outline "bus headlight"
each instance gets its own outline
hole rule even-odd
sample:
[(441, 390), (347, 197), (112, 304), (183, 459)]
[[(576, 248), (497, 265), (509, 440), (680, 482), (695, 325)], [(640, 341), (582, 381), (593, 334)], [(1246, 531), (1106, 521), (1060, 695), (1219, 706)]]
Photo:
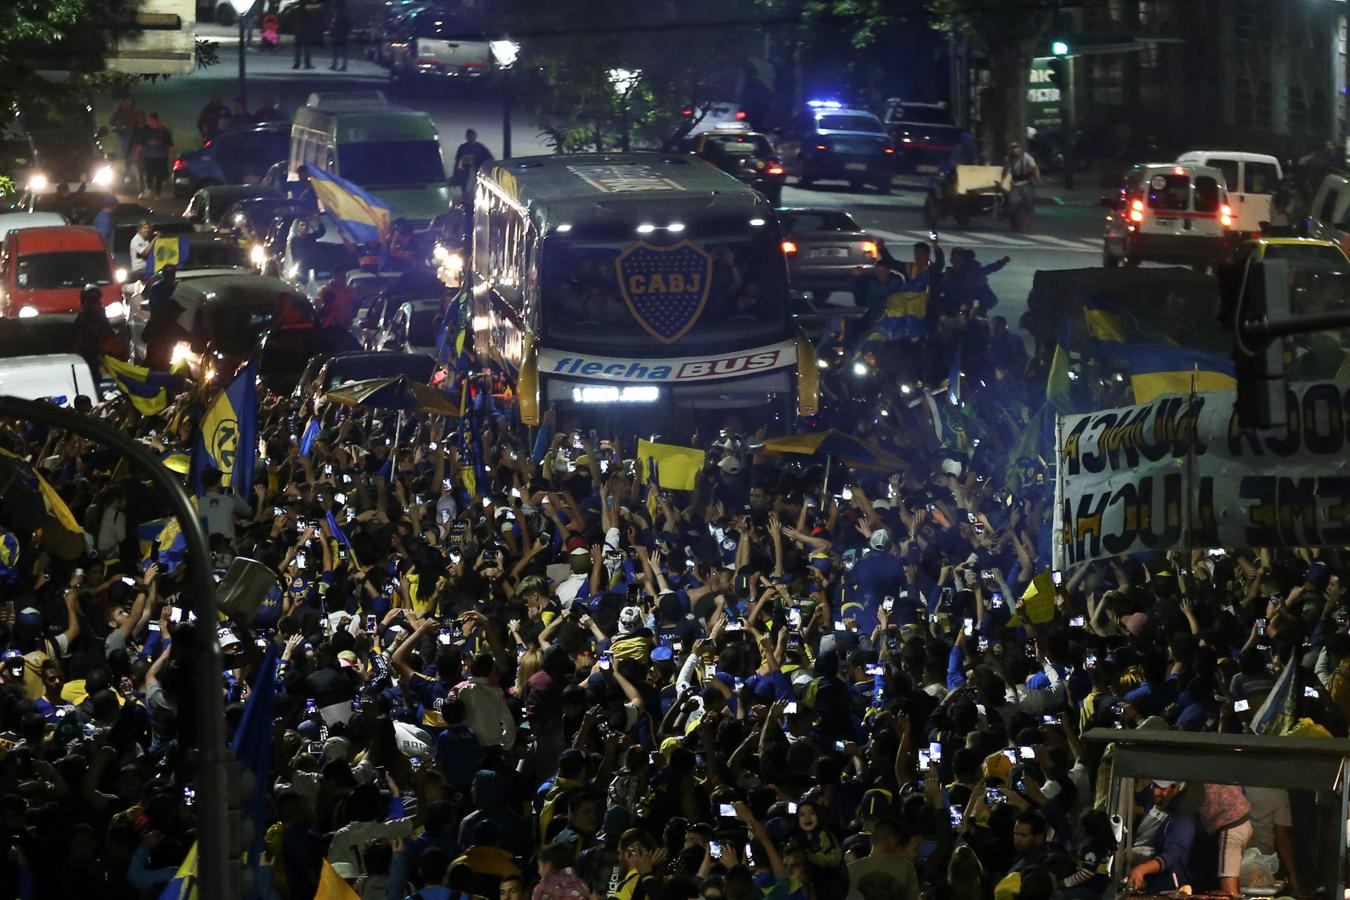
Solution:
[(105, 315), (110, 319), (122, 318), (126, 316), (127, 312), (126, 304), (121, 301), (114, 301), (105, 306)]
[(39, 311), (34, 306), (24, 306), (20, 308), (18, 315), (21, 318), (29, 318), (39, 316)]
[(853, 375), (860, 378), (865, 377), (869, 374), (870, 369), (866, 362), (857, 359), (852, 365), (851, 371)]
[(250, 259), (253, 264), (257, 266), (262, 266), (266, 260), (266, 249), (260, 244), (254, 244), (250, 250)]
[(91, 180), (96, 185), (102, 187), (109, 187), (113, 184), (114, 174), (112, 167), (106, 164), (97, 169)]
[(37, 192), (45, 190), (49, 185), (48, 179), (44, 174), (39, 172), (30, 176), (27, 186), (29, 190)]

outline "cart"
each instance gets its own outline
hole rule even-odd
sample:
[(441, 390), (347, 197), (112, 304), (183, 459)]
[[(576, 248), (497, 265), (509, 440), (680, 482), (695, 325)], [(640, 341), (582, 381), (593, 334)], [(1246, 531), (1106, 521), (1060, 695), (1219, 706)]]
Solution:
[(937, 229), (945, 217), (954, 219), (958, 227), (967, 228), (974, 216), (989, 216), (997, 218), (1002, 214), (1007, 202), (1007, 190), (1000, 166), (959, 165), (940, 173), (932, 179), (924, 206), (924, 220), (930, 229)]

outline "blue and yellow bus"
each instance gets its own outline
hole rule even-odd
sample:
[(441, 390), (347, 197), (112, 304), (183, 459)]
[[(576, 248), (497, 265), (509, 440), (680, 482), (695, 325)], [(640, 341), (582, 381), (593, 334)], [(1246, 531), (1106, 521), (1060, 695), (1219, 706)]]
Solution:
[(531, 156), (496, 163), (477, 176), (469, 266), (474, 346), (515, 384), (521, 421), (535, 425), (547, 404), (614, 405), (694, 409), (770, 406), (798, 416), (815, 414), (819, 401), (816, 360), (811, 346), (790, 318), (787, 272), (780, 230), (771, 205), (754, 190), (695, 157), (654, 153)]

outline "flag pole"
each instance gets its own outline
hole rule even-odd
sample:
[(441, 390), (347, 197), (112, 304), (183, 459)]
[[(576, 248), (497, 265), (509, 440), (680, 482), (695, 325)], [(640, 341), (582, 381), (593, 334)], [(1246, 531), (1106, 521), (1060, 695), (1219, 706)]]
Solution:
[(826, 501), (825, 498), (828, 497), (828, 484), (832, 462), (832, 454), (827, 454), (827, 463), (824, 474), (822, 485), (822, 493), (821, 502), (823, 510)]

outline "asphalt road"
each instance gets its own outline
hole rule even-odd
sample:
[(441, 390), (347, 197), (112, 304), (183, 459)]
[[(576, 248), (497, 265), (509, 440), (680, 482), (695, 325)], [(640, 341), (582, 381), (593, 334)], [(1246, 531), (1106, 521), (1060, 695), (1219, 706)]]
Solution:
[[(1101, 258), (1101, 220), (1095, 177), (1085, 176), (1076, 191), (1064, 191), (1053, 184), (1043, 184), (1032, 233), (1013, 233), (1004, 222), (976, 219), (967, 230), (944, 225), (940, 233), (945, 248), (970, 247), (981, 262), (987, 263), (1008, 255), (1011, 263), (989, 280), (1000, 301), (998, 309), (1014, 327), (1025, 307), (1033, 276), (1036, 270), (1099, 266)], [(502, 146), (503, 122), (501, 101), (485, 86), (450, 84), (403, 95), (390, 81), (385, 70), (365, 60), (360, 46), (354, 46), (347, 72), (330, 72), (327, 51), (317, 51), (314, 70), (292, 70), (293, 50), (286, 45), (269, 53), (250, 48), (245, 57), (250, 108), (273, 96), (287, 112), (305, 103), (311, 92), (383, 90), (392, 100), (430, 112), (439, 129), (446, 154), (452, 153), (467, 128), (477, 129), (480, 139), (499, 154)], [(852, 213), (863, 226), (886, 240), (897, 259), (912, 258), (911, 244), (928, 237), (921, 213), (927, 185), (925, 178), (898, 178), (891, 194), (851, 192), (845, 184), (816, 184), (808, 189), (786, 186), (782, 197), (785, 206), (842, 208)], [(159, 111), (173, 129), (179, 153), (199, 146), (195, 125), (196, 115), (213, 91), (228, 99), (238, 93), (237, 34), (230, 29), (208, 25), (199, 27), (199, 37), (219, 42), (220, 64), (190, 74), (139, 85), (132, 91), (140, 109)], [(513, 151), (516, 156), (550, 152), (532, 125), (516, 115), (512, 132)], [(179, 212), (183, 201), (164, 199), (151, 204), (165, 212)], [(97, 113), (105, 119), (113, 101), (101, 97)], [(836, 294), (831, 302), (852, 303), (845, 295)]]

